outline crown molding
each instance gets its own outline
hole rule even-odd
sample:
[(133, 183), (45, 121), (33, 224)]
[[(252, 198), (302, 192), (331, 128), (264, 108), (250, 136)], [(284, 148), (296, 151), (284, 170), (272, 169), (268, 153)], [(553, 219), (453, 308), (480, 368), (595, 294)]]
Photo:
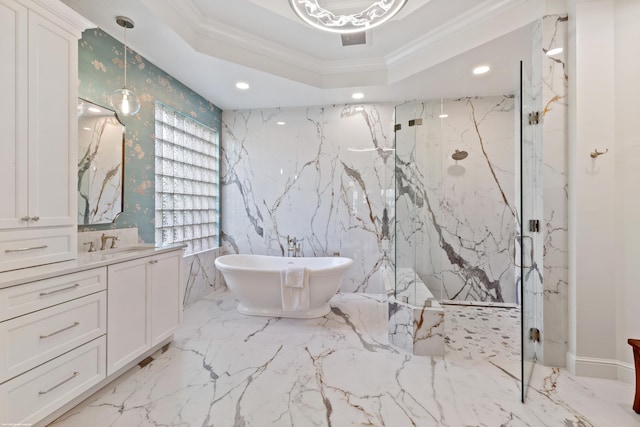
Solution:
[[(383, 58), (371, 58), (352, 60), (323, 61), (313, 56), (261, 38), (217, 20), (204, 17), (191, 0), (171, 0), (147, 2), (148, 6), (157, 6), (161, 2), (170, 8), (164, 8), (164, 16), (169, 13), (183, 22), (174, 28), (196, 51), (257, 69), (275, 74), (317, 87), (326, 88), (347, 86), (346, 81), (343, 85), (337, 76), (341, 74), (348, 75), (356, 73), (369, 73), (373, 74), (364, 78), (371, 84), (386, 84), (386, 78), (380, 78), (382, 74), (386, 77), (386, 65)], [(349, 75), (348, 82), (353, 81), (353, 77)]]
[[(476, 46), (484, 41), (481, 37), (469, 36), (470, 31), (476, 30), (485, 38), (496, 38), (525, 24), (526, 14), (520, 14), (518, 22), (511, 22), (512, 10), (525, 8), (533, 3), (540, 3), (540, 0), (491, 0), (473, 8), (461, 15), (433, 29), (417, 39), (383, 57), (328, 61), (265, 39), (222, 22), (205, 16), (191, 0), (140, 0), (173, 28), (195, 51), (238, 64), (320, 88), (336, 88), (350, 86), (359, 80), (361, 85), (385, 85), (408, 77)], [(500, 20), (504, 25), (495, 25), (492, 21)], [(528, 22), (535, 20), (535, 15)], [(464, 32), (466, 37), (459, 37)]]
[(389, 83), (394, 83), (409, 77), (415, 74), (518, 29), (524, 27), (541, 18), (544, 12), (544, 3), (539, 0), (494, 0), (491, 4), (471, 9), (458, 17), (430, 31), (410, 44), (389, 54), (385, 57), (389, 78)]
[(385, 56), (385, 61), (388, 67), (395, 66), (411, 57), (421, 54), (432, 46), (455, 35), (465, 31), (474, 26), (491, 18), (498, 16), (508, 10), (528, 1), (529, 0), (493, 0), (491, 4), (483, 3), (467, 11), (463, 14), (433, 29), (421, 37)]
[(57, 24), (65, 28), (72, 29), (77, 37), (80, 38), (82, 32), (87, 29), (97, 27), (93, 23), (62, 2), (53, 2), (49, 0), (30, 0), (30, 8), (37, 11), (45, 11), (54, 16), (54, 19), (58, 21)]

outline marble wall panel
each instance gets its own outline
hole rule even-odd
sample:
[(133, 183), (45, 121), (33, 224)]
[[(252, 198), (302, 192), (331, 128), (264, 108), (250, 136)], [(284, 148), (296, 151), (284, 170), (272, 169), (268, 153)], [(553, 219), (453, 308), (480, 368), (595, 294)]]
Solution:
[[(398, 140), (410, 145), (415, 138), (414, 147), (397, 146), (396, 197), (396, 215), (403, 215), (396, 230), (396, 248), (398, 268), (410, 267), (415, 262), (415, 270), (437, 299), (503, 302), (517, 302), (512, 251), (516, 220), (515, 193), (515, 123), (514, 96), (491, 97), (434, 100), (416, 104), (413, 112), (423, 120), (420, 127), (404, 127), (398, 133), (408, 132), (410, 137), (398, 136)], [(462, 160), (454, 160), (452, 156), (456, 150), (468, 152), (468, 156)], [(442, 113), (448, 114), (447, 118), (439, 118)]]
[(392, 104), (356, 106), (349, 105), (283, 109), (223, 111), (221, 197), (222, 245), (225, 253), (247, 253), (287, 256), (287, 236), (295, 237), (302, 242), (302, 255), (307, 256), (330, 256), (336, 253), (352, 258), (355, 262), (345, 276), (341, 291), (376, 293), (384, 293), (382, 272), (385, 250), (384, 236), (388, 234), (389, 220), (384, 218), (387, 189), (386, 171), (393, 162)]
[[(553, 14), (542, 17), (542, 44), (543, 148), (542, 170), (544, 198), (544, 271), (543, 302), (544, 308), (541, 314), (544, 324), (542, 340), (542, 361), (545, 365), (556, 366), (565, 366), (565, 353), (568, 349), (568, 165), (568, 72), (567, 68), (568, 18), (567, 14)], [(545, 54), (551, 50), (559, 47), (563, 48), (562, 52), (549, 56)]]
[[(336, 252), (354, 259), (354, 265), (345, 278), (342, 291), (384, 293), (383, 271), (390, 276), (395, 268), (415, 268), (420, 278), (437, 298), (515, 303), (518, 299), (512, 250), (516, 226), (515, 126), (516, 122), (515, 97), (507, 96), (450, 99), (418, 102), (408, 107), (409, 113), (423, 119), (422, 126), (404, 127), (395, 137), (418, 142), (412, 146), (398, 143), (394, 159), (392, 129), (394, 105), (367, 105), (359, 112), (354, 106), (339, 106), (223, 112), (222, 155), (222, 238), (224, 252), (287, 255), (286, 238), (291, 235), (302, 241), (302, 251), (305, 256), (331, 255)], [(455, 150), (468, 152), (467, 159), (456, 161), (451, 157)], [(393, 227), (396, 211), (404, 213), (397, 225)], [(445, 119), (438, 118), (444, 109), (449, 116)], [(399, 172), (394, 176), (394, 160)], [(397, 265), (392, 262), (394, 252)]]
[[(542, 109), (542, 92), (541, 61), (542, 31), (541, 20), (537, 20), (532, 26), (532, 58), (523, 62), (522, 91), (522, 144), (517, 156), (523, 160), (517, 163), (518, 169), (517, 174), (522, 176), (522, 194), (517, 190), (518, 199), (522, 198), (522, 206), (519, 206), (517, 235), (523, 234), (517, 246), (517, 260), (522, 255), (522, 269), (516, 267), (516, 280), (522, 287), (522, 328), (524, 336), (523, 358), (528, 361), (540, 360), (540, 347), (529, 339), (529, 331), (535, 328), (542, 331), (541, 316), (542, 311), (543, 269), (544, 264), (543, 251), (543, 232), (531, 231), (529, 220), (541, 220), (543, 216), (543, 201), (541, 169), (543, 152), (542, 126), (540, 117)], [(534, 116), (538, 115), (537, 124)]]
[(194, 303), (203, 297), (212, 293), (224, 292), (227, 288), (221, 273), (216, 269), (214, 264), (215, 260), (221, 253), (221, 248), (215, 249), (195, 254), (184, 257), (184, 266), (183, 270), (184, 278), (184, 286), (183, 305), (186, 307)]

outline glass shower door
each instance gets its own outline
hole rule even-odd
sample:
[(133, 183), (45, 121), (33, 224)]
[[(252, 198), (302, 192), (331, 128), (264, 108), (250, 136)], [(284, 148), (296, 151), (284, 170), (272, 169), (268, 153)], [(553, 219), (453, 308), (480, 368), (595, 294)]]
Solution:
[(520, 281), (521, 309), (521, 346), (522, 402), (525, 401), (532, 374), (537, 358), (538, 343), (540, 339), (540, 330), (542, 286), (542, 234), (540, 229), (542, 214), (542, 194), (540, 165), (541, 161), (541, 138), (539, 122), (541, 118), (537, 107), (538, 97), (534, 94), (532, 80), (521, 61), (520, 66), (520, 184), (519, 188), (520, 194), (519, 218), (516, 218), (515, 256), (516, 274)]
[(416, 274), (417, 229), (419, 223), (416, 219), (416, 177), (417, 173), (416, 164), (416, 131), (414, 126), (409, 126), (409, 121), (416, 117), (416, 101), (409, 101), (395, 107), (395, 168), (394, 172), (395, 182), (395, 264), (396, 281), (395, 296), (398, 301), (416, 304), (415, 285), (417, 272)]

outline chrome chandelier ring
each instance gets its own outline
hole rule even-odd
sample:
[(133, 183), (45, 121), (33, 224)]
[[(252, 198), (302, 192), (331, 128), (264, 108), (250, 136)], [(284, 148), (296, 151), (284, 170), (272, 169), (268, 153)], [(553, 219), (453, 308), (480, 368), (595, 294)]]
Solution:
[(318, 0), (289, 0), (290, 5), (296, 14), (304, 21), (308, 24), (321, 30), (338, 33), (353, 33), (366, 31), (380, 25), (395, 16), (402, 8), (406, 4), (407, 0), (381, 0), (372, 2), (369, 6), (359, 12), (350, 14), (336, 14), (320, 6)]

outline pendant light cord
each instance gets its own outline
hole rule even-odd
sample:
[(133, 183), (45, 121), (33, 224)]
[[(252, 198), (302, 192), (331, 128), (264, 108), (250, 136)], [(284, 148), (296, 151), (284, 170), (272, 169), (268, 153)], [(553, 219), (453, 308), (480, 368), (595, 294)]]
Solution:
[(124, 86), (123, 86), (126, 90), (127, 84), (127, 34), (126, 36), (127, 31), (127, 27), (125, 25), (124, 30)]

